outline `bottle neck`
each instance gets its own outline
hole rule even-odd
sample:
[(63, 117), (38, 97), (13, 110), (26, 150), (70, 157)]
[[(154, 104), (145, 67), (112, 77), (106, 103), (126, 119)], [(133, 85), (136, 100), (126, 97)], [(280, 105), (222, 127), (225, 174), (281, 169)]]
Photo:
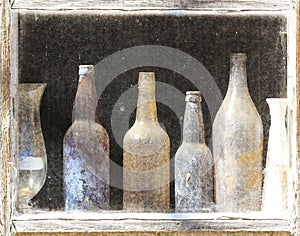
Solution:
[(158, 122), (157, 113), (156, 103), (154, 86), (142, 86), (144, 87), (139, 87), (138, 98), (137, 109), (136, 118), (136, 122), (141, 122), (154, 123)]
[(77, 120), (83, 120), (95, 122), (96, 109), (98, 101), (97, 99), (96, 90), (94, 82), (90, 76), (81, 77), (78, 87), (75, 99), (74, 106), (74, 119)]
[(204, 135), (204, 126), (202, 113), (201, 104), (202, 103), (186, 102), (186, 106), (185, 110), (183, 128), (183, 142), (194, 143), (203, 143), (205, 142)]
[(248, 95), (249, 93), (247, 82), (246, 61), (246, 56), (243, 54), (233, 54), (231, 57), (230, 74), (228, 90), (228, 94), (229, 93), (233, 95)]
[(285, 120), (287, 104), (287, 99), (282, 98), (269, 98), (271, 99), (267, 99), (268, 104), (269, 104), (271, 119), (271, 126), (279, 127), (281, 126), (285, 127)]

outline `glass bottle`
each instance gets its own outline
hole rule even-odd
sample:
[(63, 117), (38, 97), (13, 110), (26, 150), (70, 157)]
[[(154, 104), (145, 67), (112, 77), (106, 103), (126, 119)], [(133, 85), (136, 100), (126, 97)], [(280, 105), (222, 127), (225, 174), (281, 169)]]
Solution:
[(212, 138), (213, 144), (213, 153), (215, 165), (215, 195), (216, 207), (218, 211), (239, 212), (243, 212), (260, 210), (261, 206), (262, 165), (263, 137), (263, 128), (261, 119), (253, 102), (248, 91), (246, 69), (246, 54), (242, 53), (231, 54), (231, 66), (229, 84), (228, 90), (214, 121)]
[(213, 208), (213, 160), (211, 152), (205, 143), (204, 134), (204, 126), (201, 105), (201, 95), (199, 91), (188, 91), (186, 94), (186, 106), (183, 127), (183, 141), (176, 153), (175, 158), (175, 208), (176, 212), (198, 212), (211, 211)]
[(288, 144), (287, 131), (285, 123), (285, 119), (287, 104), (287, 98), (268, 98), (266, 100), (269, 106), (270, 110), (271, 120), (271, 124), (269, 132), (268, 149), (266, 163), (265, 173), (264, 178), (263, 195), (262, 210), (269, 213), (277, 213), (279, 214), (287, 210), (287, 206), (288, 180), (287, 174), (289, 161), (288, 156)]
[(168, 135), (161, 127), (158, 122), (156, 106), (155, 91), (155, 76), (153, 72), (139, 72), (138, 90), (139, 90), (135, 124), (129, 129), (124, 138), (123, 155), (123, 209), (127, 211), (133, 211), (137, 212), (141, 211), (162, 212), (169, 210), (169, 181), (170, 143)]
[(42, 187), (45, 181), (47, 173), (47, 155), (41, 126), (40, 115), (40, 108), (42, 96), (47, 85), (43, 83), (25, 83), (19, 84), (18, 99), (18, 113), (19, 143), (18, 147), (19, 151), (18, 170), (17, 208), (21, 212), (25, 212), (31, 208), (28, 205), (28, 201), (38, 193)]
[(76, 211), (95, 211), (108, 209), (109, 205), (109, 137), (106, 131), (100, 124), (96, 122), (95, 113), (98, 101), (94, 81), (94, 67), (90, 65), (81, 65), (79, 68), (79, 83), (75, 99), (73, 111), (73, 123), (67, 131), (64, 137), (63, 146), (64, 177), (65, 203), (65, 210), (69, 212)]

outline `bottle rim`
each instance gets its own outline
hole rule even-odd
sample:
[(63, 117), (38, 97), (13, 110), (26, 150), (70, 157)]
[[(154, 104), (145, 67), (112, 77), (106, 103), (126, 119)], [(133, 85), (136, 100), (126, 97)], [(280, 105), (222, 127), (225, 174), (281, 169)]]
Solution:
[(288, 99), (286, 98), (267, 98), (266, 101), (268, 104), (273, 104), (277, 103), (277, 104), (279, 103), (284, 104), (288, 104)]
[(79, 65), (79, 69), (78, 74), (80, 75), (84, 75), (88, 73), (90, 71), (94, 69), (94, 65)]
[(185, 101), (187, 102), (200, 103), (202, 100), (201, 92), (199, 91), (187, 91), (186, 94)]
[(247, 59), (247, 54), (245, 53), (231, 53), (230, 56), (231, 61), (232, 60), (236, 59), (245, 60)]
[(138, 88), (142, 88), (147, 87), (147, 88), (151, 87), (155, 87), (155, 73), (153, 72), (139, 72), (138, 83)]

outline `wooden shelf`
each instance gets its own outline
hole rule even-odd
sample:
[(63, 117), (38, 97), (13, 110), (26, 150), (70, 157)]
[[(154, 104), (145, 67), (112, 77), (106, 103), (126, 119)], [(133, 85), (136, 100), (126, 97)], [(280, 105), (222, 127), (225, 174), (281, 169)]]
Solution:
[(46, 212), (37, 214), (25, 214), (14, 218), (13, 223), (16, 232), (54, 232), (58, 233), (65, 232), (241, 232), (293, 232), (293, 225), (288, 216), (278, 217), (273, 217), (265, 215), (261, 212), (245, 214), (206, 213), (202, 214), (195, 213), (185, 214), (135, 213), (83, 213), (69, 214), (62, 212)]
[(282, 0), (227, 0), (223, 1), (213, 0), (179, 0), (165, 1), (157, 0), (153, 1), (141, 0), (130, 1), (122, 0), (112, 0), (108, 1), (102, 0), (88, 0), (90, 1), (78, 0), (69, 1), (61, 0), (50, 0), (46, 1), (36, 0), (32, 1), (24, 0), (15, 0), (13, 3), (12, 8), (19, 9), (43, 9), (45, 10), (50, 9), (52, 10), (57, 9), (61, 10), (84, 9), (151, 9), (155, 8), (162, 9), (202, 9), (211, 10), (215, 9), (222, 10), (269, 10), (267, 11), (285, 10), (290, 8), (290, 1)]

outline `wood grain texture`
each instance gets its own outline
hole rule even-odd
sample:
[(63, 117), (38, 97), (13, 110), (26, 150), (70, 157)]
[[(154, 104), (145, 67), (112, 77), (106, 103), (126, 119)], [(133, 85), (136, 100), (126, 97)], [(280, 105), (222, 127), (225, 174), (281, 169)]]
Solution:
[(111, 0), (107, 1), (103, 0), (88, 0), (90, 1), (78, 0), (69, 1), (61, 0), (51, 0), (47, 1), (35, 0), (31, 1), (25, 0), (15, 0), (12, 7), (14, 8), (37, 9), (110, 9), (133, 8), (160, 8), (191, 9), (195, 8), (206, 9), (211, 9), (215, 8), (222, 9), (233, 9), (231, 10), (240, 9), (252, 9), (263, 10), (261, 9), (270, 10), (280, 10), (289, 8), (289, 1), (281, 0), (227, 0), (223, 1), (213, 0), (157, 0), (153, 1), (141, 0)]
[[(300, 107), (300, 15), (299, 0), (298, 3), (296, 7), (297, 11), (296, 28), (296, 50), (297, 56), (296, 54), (297, 72), (297, 80), (296, 84), (297, 90), (296, 89), (297, 97), (297, 136), (298, 148), (300, 144), (300, 125), (299, 127), (300, 121), (300, 115), (299, 111)], [(300, 199), (299, 194), (300, 184), (299, 167), (300, 169), (299, 150), (298, 152), (298, 157), (296, 161), (295, 160), (295, 165), (297, 165), (297, 172), (295, 177), (296, 181), (295, 186), (298, 192), (296, 195), (297, 200), (295, 204), (296, 207), (295, 212), (297, 221), (295, 222), (296, 224), (296, 235), (300, 235), (300, 222), (299, 218), (300, 212)]]
[[(37, 219), (24, 221), (18, 220), (13, 222), (16, 230), (21, 231), (15, 235), (35, 236), (40, 235), (58, 236), (67, 235), (71, 236), (80, 235), (89, 235), (160, 235), (164, 234), (169, 235), (205, 235), (209, 236), (214, 235), (218, 236), (235, 235), (239, 235), (249, 236), (260, 235), (264, 236), (269, 235), (277, 236), (282, 235), (291, 235), (289, 232), (290, 226), (289, 222), (284, 220), (243, 220), (239, 219), (227, 220), (195, 220), (185, 221), (179, 220), (175, 221), (161, 220), (156, 221), (152, 220), (104, 220), (100, 221), (96, 220), (54, 220)], [(106, 8), (137, 7), (147, 7), (164, 8), (182, 8), (184, 1), (178, 5), (174, 3), (166, 3), (163, 1), (157, 1), (151, 5), (145, 1), (127, 1), (126, 4), (121, 1), (72, 1), (72, 3), (65, 1), (36, 1), (29, 3), (28, 0), (15, 1), (14, 8), (45, 9), (99, 9)], [(216, 1), (192, 1), (187, 4), (185, 8), (201, 8), (208, 9), (220, 6), (225, 9), (230, 9), (245, 8), (256, 9), (261, 8), (265, 10), (277, 10), (289, 8), (285, 1), (247, 1), (239, 1), (242, 5), (236, 5), (236, 1), (228, 1), (217, 4)], [(255, 233), (251, 231), (264, 231)], [(148, 228), (147, 233), (143, 231)], [(228, 231), (223, 233), (217, 231)], [(103, 232), (104, 228), (108, 232)], [(172, 226), (174, 230), (170, 231)], [(183, 233), (184, 229), (188, 231)], [(210, 230), (214, 232), (206, 232)], [(240, 232), (232, 232), (234, 231), (242, 231)]]
[(207, 236), (230, 236), (228, 235), (237, 236), (257, 236), (255, 235), (262, 236), (288, 236), (292, 234), (285, 232), (280, 233), (276, 232), (266, 232), (262, 233), (248, 232), (231, 232), (225, 233), (205, 232), (199, 233), (187, 232), (183, 232), (161, 233), (157, 232), (147, 233), (143, 232), (121, 233), (88, 233), (84, 232), (86, 233), (17, 233), (16, 236), (101, 236), (112, 236), (110, 235), (119, 236), (139, 236), (166, 235), (187, 236), (192, 236), (196, 235)]
[(164, 233), (173, 232), (206, 232), (210, 231), (217, 232), (231, 232), (235, 231), (252, 232), (290, 232), (290, 225), (288, 221), (278, 220), (134, 220), (130, 219), (124, 220), (90, 220), (86, 221), (78, 220), (48, 220), (19, 221), (14, 221), (14, 224), (16, 232), (51, 232), (55, 233), (70, 232), (90, 232), (97, 233), (104, 232), (102, 233), (115, 232), (160, 232)]
[(11, 203), (11, 190), (9, 168), (10, 170), (11, 150), (11, 139), (10, 135), (11, 119), (11, 97), (10, 93), (11, 89), (10, 72), (10, 4), (8, 0), (2, 0), (1, 13), (1, 59), (1, 90), (0, 88), (1, 111), (0, 118), (1, 116), (1, 126), (0, 135), (1, 139), (0, 154), (0, 170), (1, 168), (0, 177), (0, 184), (1, 188), (0, 193), (1, 203), (0, 207), (1, 217), (1, 227), (0, 229), (1, 235), (10, 235), (11, 227), (11, 218), (12, 214)]

